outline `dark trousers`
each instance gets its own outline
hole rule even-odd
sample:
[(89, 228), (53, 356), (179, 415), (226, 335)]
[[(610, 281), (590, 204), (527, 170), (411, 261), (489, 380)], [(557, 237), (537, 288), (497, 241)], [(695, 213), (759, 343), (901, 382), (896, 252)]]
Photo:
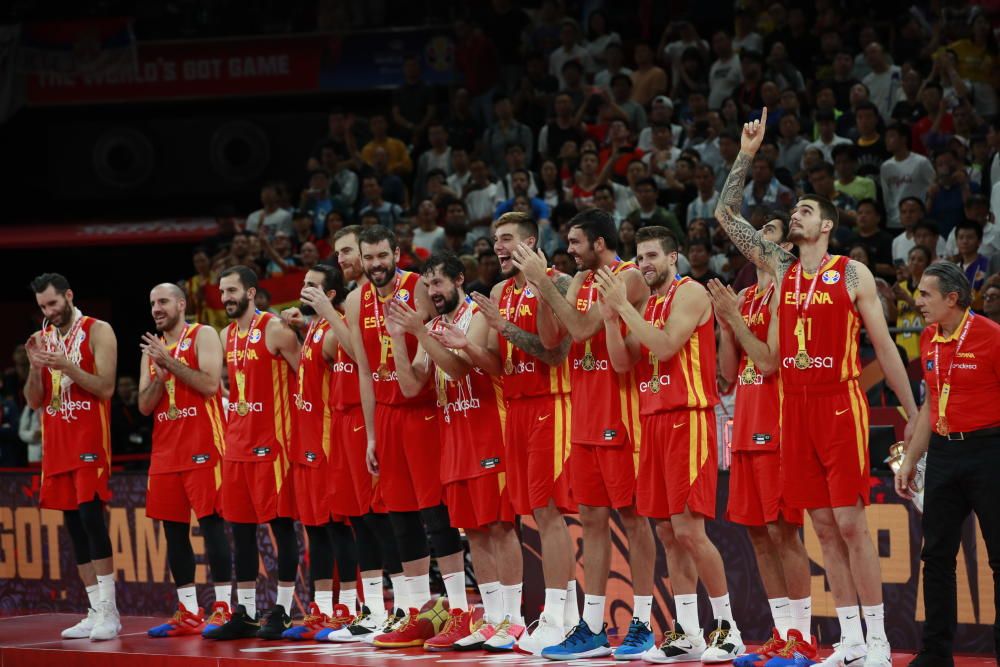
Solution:
[[(921, 555), (924, 566), (924, 602), (926, 618), (923, 630), (923, 651), (942, 657), (951, 657), (957, 622), (956, 560), (961, 544), (962, 527), (970, 512), (975, 512), (980, 525), (993, 575), (995, 604), (1000, 605), (1000, 436), (980, 437), (953, 442), (934, 434), (929, 447), (925, 481), (924, 512), (922, 519), (924, 543)], [(1000, 608), (993, 628), (995, 647), (1000, 655)], [(977, 554), (977, 559), (984, 559), (987, 554)]]

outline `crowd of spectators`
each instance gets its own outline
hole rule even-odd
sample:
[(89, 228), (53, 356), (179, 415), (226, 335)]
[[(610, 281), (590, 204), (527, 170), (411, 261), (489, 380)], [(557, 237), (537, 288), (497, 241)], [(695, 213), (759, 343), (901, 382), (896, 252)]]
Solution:
[[(448, 248), (463, 256), (475, 290), (485, 293), (501, 278), (489, 231), (491, 221), (506, 210), (529, 211), (540, 225), (539, 246), (557, 269), (572, 274), (577, 268), (566, 250), (567, 223), (582, 207), (599, 207), (618, 222), (620, 256), (634, 257), (636, 229), (653, 224), (670, 227), (681, 242), (680, 270), (703, 283), (717, 277), (739, 289), (754, 281), (754, 273), (714, 220), (714, 207), (739, 149), (741, 125), (768, 109), (767, 134), (744, 189), (741, 214), (758, 227), (771, 218), (784, 218), (803, 193), (820, 193), (836, 203), (841, 220), (832, 241), (833, 250), (867, 264), (877, 276), (885, 314), (909, 360), (916, 356), (921, 317), (914, 304), (915, 288), (926, 265), (945, 258), (961, 265), (974, 287), (975, 309), (1000, 322), (1000, 236), (995, 217), (1000, 208), (999, 14), (966, 0), (916, 5), (887, 22), (857, 23), (836, 1), (824, 0), (808, 8), (747, 0), (739, 3), (731, 25), (708, 30), (683, 19), (666, 24), (658, 41), (636, 39), (634, 26), (617, 25), (602, 8), (569, 16), (561, 3), (544, 0), (530, 13), (509, 0), (492, 0), (453, 20), (455, 61), (463, 83), (444, 90), (424, 84), (420, 53), (405, 58), (402, 81), (382, 107), (365, 115), (346, 107), (331, 110), (325, 135), (302, 158), (302, 172), (261, 185), (260, 208), (241, 218), (220, 220), (220, 234), (192, 252), (194, 274), (186, 281), (192, 318), (220, 326), (204, 306), (203, 291), (227, 265), (247, 264), (264, 277), (299, 271), (332, 259), (332, 236), (346, 224), (385, 225), (399, 236), (402, 268), (415, 268), (433, 251)], [(258, 293), (258, 307), (269, 307), (267, 293)]]

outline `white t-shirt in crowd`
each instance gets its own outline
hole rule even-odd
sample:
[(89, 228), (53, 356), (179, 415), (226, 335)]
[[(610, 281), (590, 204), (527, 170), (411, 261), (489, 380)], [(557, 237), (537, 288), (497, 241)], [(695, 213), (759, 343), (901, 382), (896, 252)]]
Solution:
[(268, 231), (269, 236), (273, 238), (276, 232), (282, 231), (290, 235), (294, 232), (291, 213), (284, 209), (279, 208), (270, 214), (265, 215), (264, 209), (256, 210), (249, 215), (247, 219), (245, 228), (248, 233), (253, 234), (257, 233), (262, 222), (264, 226)]
[(719, 59), (712, 64), (709, 71), (709, 86), (708, 105), (709, 109), (720, 109), (726, 97), (731, 96), (741, 84), (743, 80), (740, 57), (734, 53), (729, 59), (724, 61)]
[(916, 197), (924, 201), (928, 190), (935, 180), (935, 170), (928, 158), (919, 154), (911, 152), (907, 158), (901, 161), (892, 156), (880, 166), (880, 178), (884, 205), (887, 213), (887, 228), (900, 228), (899, 215), (899, 202), (906, 197)]

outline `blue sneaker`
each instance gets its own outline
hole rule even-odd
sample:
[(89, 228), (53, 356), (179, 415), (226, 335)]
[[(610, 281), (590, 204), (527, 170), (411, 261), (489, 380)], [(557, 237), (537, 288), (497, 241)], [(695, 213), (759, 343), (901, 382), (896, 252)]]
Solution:
[(805, 641), (800, 632), (795, 629), (789, 629), (784, 647), (773, 657), (765, 663), (765, 667), (809, 667), (817, 663), (818, 649), (815, 637), (811, 637), (809, 642)]
[(614, 650), (613, 655), (616, 660), (641, 660), (646, 651), (653, 648), (655, 644), (654, 635), (648, 623), (643, 622), (634, 616), (630, 624), (628, 632), (620, 645)]
[(560, 644), (544, 648), (541, 653), (542, 657), (552, 660), (573, 660), (585, 658), (609, 656), (613, 653), (606, 632), (606, 623), (602, 628), (600, 633), (592, 632), (586, 622), (582, 618), (578, 625), (565, 638)]
[(781, 638), (779, 631), (773, 627), (771, 637), (753, 653), (748, 653), (736, 658), (733, 662), (734, 667), (762, 667), (767, 661), (776, 656), (778, 652), (785, 646), (785, 640)]
[(212, 607), (210, 616), (206, 620), (202, 634), (203, 638), (208, 633), (217, 630), (230, 621), (232, 615), (228, 603), (221, 601), (216, 601)]

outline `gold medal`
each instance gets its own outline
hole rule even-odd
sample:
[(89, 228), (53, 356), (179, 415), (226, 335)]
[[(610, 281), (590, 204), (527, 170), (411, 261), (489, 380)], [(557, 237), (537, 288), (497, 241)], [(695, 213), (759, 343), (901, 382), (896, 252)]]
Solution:
[(391, 375), (387, 364), (381, 363), (377, 370), (377, 374), (378, 378), (382, 381), (386, 381), (390, 379)]
[(756, 383), (757, 374), (753, 362), (748, 359), (745, 367), (741, 375), (741, 382), (745, 385), (752, 385)]
[(249, 412), (249, 404), (245, 398), (246, 379), (245, 374), (242, 370), (236, 370), (236, 379), (238, 391), (237, 412), (238, 416), (246, 416)]
[(808, 353), (805, 349), (800, 349), (796, 354), (794, 358), (794, 365), (797, 370), (806, 370), (810, 367), (811, 359)]
[(169, 406), (166, 415), (169, 420), (177, 420), (180, 416), (180, 412), (176, 405), (175, 398), (175, 390), (176, 388), (175, 379), (172, 377), (165, 382), (165, 386), (168, 396), (168, 400)]
[(60, 411), (62, 406), (61, 395), (61, 389), (62, 371), (51, 370), (51, 394), (50, 407), (55, 411)]
[(504, 373), (507, 375), (512, 375), (515, 369), (514, 364), (512, 359), (509, 355), (504, 363)]
[(62, 409), (62, 404), (61, 399), (59, 395), (53, 395), (52, 400), (51, 398), (50, 406), (53, 410), (57, 412)]
[(176, 406), (172, 405), (167, 409), (167, 418), (170, 420), (177, 420), (180, 416), (180, 410)]
[(655, 394), (659, 392), (661, 384), (658, 375), (653, 375), (650, 380), (649, 385), (650, 391)]
[(949, 433), (949, 429), (948, 422), (946, 416), (942, 415), (938, 419), (935, 429), (938, 434), (942, 436), (947, 436)]
[(448, 401), (447, 398), (446, 381), (444, 382), (437, 382), (437, 407), (445, 407)]
[(237, 402), (236, 410), (238, 415), (242, 417), (247, 415), (250, 410), (249, 403), (245, 400), (242, 399)]
[(584, 371), (593, 371), (596, 367), (596, 361), (594, 356), (590, 350), (590, 344), (588, 340), (586, 350), (582, 360), (581, 366)]

